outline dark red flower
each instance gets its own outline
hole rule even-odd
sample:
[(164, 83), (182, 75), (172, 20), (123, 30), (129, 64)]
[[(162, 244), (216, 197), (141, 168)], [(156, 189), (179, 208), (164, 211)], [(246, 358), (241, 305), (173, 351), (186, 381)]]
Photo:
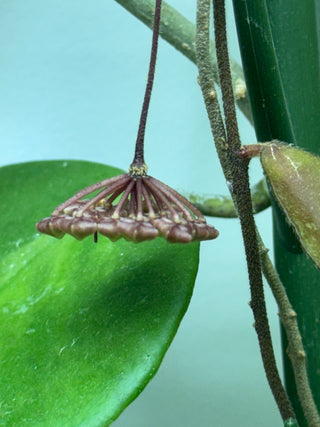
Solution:
[[(179, 243), (187, 243), (191, 241), (209, 240), (217, 237), (219, 233), (214, 227), (207, 224), (205, 219), (201, 212), (196, 208), (185, 198), (170, 187), (145, 173), (131, 168), (129, 173), (117, 176), (92, 185), (80, 191), (56, 208), (50, 217), (44, 219), (36, 225), (38, 231), (60, 238), (66, 233), (70, 234), (80, 240), (93, 233), (96, 239), (97, 233), (104, 235), (114, 241), (122, 237), (128, 240), (136, 242), (162, 237), (170, 242)], [(98, 194), (88, 199), (83, 198), (100, 189)]]
[[(36, 226), (39, 231), (60, 238), (67, 232), (78, 239), (82, 239), (93, 233), (96, 242), (98, 233), (102, 234), (112, 240), (116, 240), (122, 237), (135, 242), (154, 239), (159, 236), (171, 242), (187, 243), (193, 241), (215, 239), (218, 235), (218, 231), (207, 223), (200, 211), (181, 195), (163, 183), (147, 175), (147, 167), (144, 162), (144, 141), (145, 129), (154, 76), (158, 42), (161, 6), (161, 0), (156, 0), (152, 45), (147, 84), (141, 113), (134, 158), (128, 173), (95, 184), (80, 191), (55, 209), (51, 216), (40, 221)], [(83, 198), (100, 189), (98, 194), (88, 199)]]

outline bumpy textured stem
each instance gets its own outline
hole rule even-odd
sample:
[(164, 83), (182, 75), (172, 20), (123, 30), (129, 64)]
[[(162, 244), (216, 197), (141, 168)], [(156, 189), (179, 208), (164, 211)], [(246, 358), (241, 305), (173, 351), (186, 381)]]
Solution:
[[(210, 6), (210, 0), (198, 0), (197, 21), (197, 60), (199, 69), (200, 83), (207, 109), (220, 160), (239, 214), (246, 252), (252, 300), (251, 304), (255, 319), (255, 325), (258, 336), (263, 361), (269, 383), (284, 421), (295, 416), (294, 415), (279, 376), (277, 369), (273, 352), (264, 299), (259, 251), (254, 220), (251, 205), (251, 200), (248, 176), (248, 162), (239, 158), (238, 154), (240, 143), (233, 104), (233, 97), (229, 72), (228, 56), (226, 40), (216, 38), (219, 67), (222, 72), (219, 79), (227, 84), (222, 86), (228, 139), (224, 129), (220, 111), (217, 105), (213, 80), (210, 78), (209, 43)], [(221, 34), (225, 31), (224, 14), (224, 1), (215, 3), (215, 32)]]
[(264, 275), (269, 284), (278, 305), (279, 311), (279, 315), (281, 322), (285, 329), (289, 344), (287, 351), (291, 361), (295, 376), (295, 380), (298, 394), (303, 411), (309, 426), (316, 427), (320, 427), (320, 420), (309, 383), (306, 365), (306, 356), (298, 326), (296, 313), (293, 309), (288, 298), (284, 287), (268, 255), (267, 251), (260, 237), (260, 247), (262, 266)]
[[(268, 255), (268, 251), (265, 247), (259, 233), (258, 235), (263, 273), (271, 289), (278, 306), (280, 320), (286, 332), (289, 344), (287, 351), (291, 361), (294, 371), (297, 390), (304, 413), (309, 425), (314, 426), (320, 426), (320, 422), (319, 417), (308, 379), (305, 353), (300, 332), (298, 327), (297, 316), (291, 305), (283, 285)], [(215, 198), (206, 198), (202, 196), (190, 194), (187, 197), (204, 215), (217, 217), (234, 218), (237, 214), (232, 199), (225, 196), (219, 196)], [(269, 194), (266, 192), (265, 196), (269, 207), (270, 203)], [(259, 181), (258, 186), (265, 187), (265, 182)], [(261, 198), (264, 199), (263, 191), (259, 196), (258, 203)], [(254, 195), (252, 198), (254, 203)]]
[(198, 1), (197, 12), (197, 31), (196, 42), (197, 64), (199, 71), (199, 83), (203, 96), (217, 152), (227, 183), (232, 183), (232, 177), (229, 165), (229, 160), (227, 154), (227, 139), (219, 104), (217, 97), (213, 74), (213, 67), (210, 58), (210, 49), (209, 32), (210, 18), (209, 14), (210, 10), (210, 5), (208, 1)]
[(248, 168), (249, 161), (238, 156), (241, 145), (236, 116), (232, 86), (226, 33), (225, 0), (213, 0), (214, 10), (214, 23), (218, 65), (222, 95), (228, 142), (227, 149), (232, 177), (232, 190), (239, 216), (246, 255), (251, 295), (251, 307), (254, 315), (256, 332), (258, 337), (262, 359), (269, 384), (282, 417), (284, 421), (294, 417), (294, 413), (287, 395), (280, 378), (276, 364), (269, 327), (264, 297), (261, 264), (259, 252), (258, 238), (253, 214), (249, 183)]
[[(240, 46), (253, 112), (257, 137), (261, 142), (276, 139), (296, 144), (300, 147), (315, 154), (320, 154), (320, 121), (315, 119), (319, 114), (320, 85), (319, 36), (319, 1), (315, 0), (304, 1), (294, 0), (289, 2), (279, 1), (234, 0), (233, 2)], [(320, 295), (320, 273), (299, 247), (296, 238), (279, 207), (273, 202), (275, 265), (292, 305), (297, 313), (297, 318), (307, 357), (307, 364), (309, 380), (316, 403), (320, 412), (320, 330), (319, 317)], [(288, 345), (285, 332), (282, 335), (284, 371), (286, 386), (301, 427), (309, 426), (302, 411), (296, 388), (291, 362), (286, 353)], [(297, 90), (296, 82), (303, 82), (303, 90)]]
[[(196, 26), (187, 19), (175, 9), (167, 3), (163, 1), (161, 15), (160, 36), (173, 46), (194, 63), (196, 64), (196, 51), (195, 46)], [(248, 120), (252, 123), (252, 118), (251, 111), (247, 96), (247, 92), (241, 66), (235, 61), (231, 59), (231, 66), (233, 86), (234, 93), (236, 94), (236, 101), (238, 106)], [(150, 28), (153, 28), (153, 22), (154, 0), (115, 0)], [(210, 55), (212, 66), (212, 70), (215, 81), (218, 83), (218, 78), (217, 63), (214, 43), (210, 40)]]

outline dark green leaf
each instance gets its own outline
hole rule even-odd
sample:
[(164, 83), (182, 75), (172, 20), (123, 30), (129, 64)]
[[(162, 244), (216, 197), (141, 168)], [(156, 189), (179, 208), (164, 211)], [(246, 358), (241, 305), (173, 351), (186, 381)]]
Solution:
[(118, 170), (102, 165), (85, 162), (36, 162), (0, 168), (2, 210), (1, 215), (1, 310), (1, 330), (0, 334), (1, 374), (0, 393), (1, 397), (0, 424), (32, 426), (108, 426), (130, 402), (139, 394), (156, 372), (189, 303), (197, 270), (199, 244), (180, 245), (170, 244), (161, 238), (138, 245), (121, 240), (114, 244), (101, 236), (95, 245), (91, 237), (79, 242), (69, 236), (59, 240), (46, 236), (39, 236), (34, 227), (35, 222), (52, 212), (55, 206), (84, 186), (116, 174)]

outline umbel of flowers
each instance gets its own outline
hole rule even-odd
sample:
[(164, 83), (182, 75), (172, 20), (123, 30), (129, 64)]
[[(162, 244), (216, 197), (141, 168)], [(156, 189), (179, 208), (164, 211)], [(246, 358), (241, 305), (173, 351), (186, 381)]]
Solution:
[[(50, 217), (44, 219), (36, 225), (38, 231), (61, 239), (67, 232), (79, 240), (93, 234), (96, 242), (98, 233), (117, 241), (120, 237), (136, 242), (162, 237), (170, 242), (181, 243), (213, 239), (217, 237), (219, 233), (214, 227), (207, 224), (203, 215), (185, 198), (170, 187), (147, 174), (147, 167), (144, 161), (144, 139), (145, 129), (154, 76), (158, 42), (161, 7), (161, 0), (156, 0), (156, 6), (154, 18), (153, 36), (148, 78), (140, 120), (134, 158), (128, 173), (111, 178), (92, 185), (80, 191), (56, 208)], [(99, 193), (90, 198), (85, 198), (95, 191)]]
[[(153, 239), (157, 237), (163, 237), (170, 242), (185, 243), (192, 241), (212, 239), (218, 237), (218, 231), (213, 227), (207, 224), (202, 214), (185, 198), (167, 185), (148, 175), (140, 176), (133, 176), (129, 173), (105, 180), (84, 189), (56, 208), (50, 217), (44, 219), (37, 224), (38, 231), (60, 238), (67, 232), (79, 240), (91, 234), (99, 233), (115, 241), (121, 237), (136, 242)], [(89, 199), (81, 199), (96, 190), (100, 190), (99, 194)], [(117, 204), (113, 203), (115, 199), (119, 199)]]
[[(101, 234), (112, 240), (116, 240), (122, 237), (135, 242), (153, 239), (157, 237), (163, 237), (170, 242), (185, 243), (195, 241), (213, 239), (218, 236), (218, 231), (213, 227), (207, 224), (202, 214), (185, 198), (167, 185), (148, 175), (137, 175), (130, 172), (97, 183), (80, 191), (68, 200), (56, 208), (50, 217), (44, 219), (37, 224), (38, 231), (60, 238), (67, 232), (79, 240), (91, 234)], [(90, 199), (82, 199), (96, 190), (100, 190), (98, 194)], [(113, 203), (117, 199), (117, 204)]]

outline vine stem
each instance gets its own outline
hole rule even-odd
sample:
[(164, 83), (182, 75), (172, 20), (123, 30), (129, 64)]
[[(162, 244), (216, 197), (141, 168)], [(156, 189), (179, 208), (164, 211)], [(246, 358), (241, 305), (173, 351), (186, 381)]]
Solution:
[(268, 255), (268, 252), (264, 245), (259, 235), (259, 242), (262, 266), (263, 272), (277, 303), (279, 310), (279, 315), (281, 322), (285, 329), (288, 341), (288, 347), (287, 352), (292, 364), (298, 396), (306, 419), (309, 426), (316, 427), (320, 427), (320, 420), (319, 416), (309, 383), (306, 364), (306, 357), (297, 321), (297, 315), (292, 307), (288, 298), (284, 287)]
[(282, 417), (285, 421), (295, 417), (280, 378), (275, 361), (265, 305), (259, 249), (256, 230), (252, 209), (252, 202), (250, 192), (248, 173), (248, 160), (240, 158), (238, 154), (241, 146), (236, 118), (232, 88), (226, 36), (225, 13), (224, 0), (213, 0), (216, 43), (217, 55), (226, 125), (225, 129), (216, 97), (213, 79), (208, 74), (207, 68), (211, 68), (209, 59), (210, 0), (198, 0), (197, 17), (197, 37), (196, 41), (199, 72), (199, 81), (204, 97), (217, 149), (226, 179), (229, 183), (229, 187), (239, 215), (246, 255), (251, 293), (251, 306), (255, 320), (255, 327), (258, 337), (263, 362), (267, 378)]
[(255, 328), (258, 338), (262, 358), (267, 378), (282, 417), (284, 421), (295, 417), (291, 404), (281, 381), (276, 364), (265, 303), (262, 276), (262, 272), (258, 241), (255, 222), (253, 214), (248, 172), (249, 161), (238, 156), (241, 145), (238, 128), (232, 87), (226, 30), (225, 0), (213, 0), (214, 12), (214, 24), (217, 56), (227, 134), (227, 148), (232, 178), (232, 190), (240, 221), (246, 256), (251, 294), (251, 306), (255, 321)]

